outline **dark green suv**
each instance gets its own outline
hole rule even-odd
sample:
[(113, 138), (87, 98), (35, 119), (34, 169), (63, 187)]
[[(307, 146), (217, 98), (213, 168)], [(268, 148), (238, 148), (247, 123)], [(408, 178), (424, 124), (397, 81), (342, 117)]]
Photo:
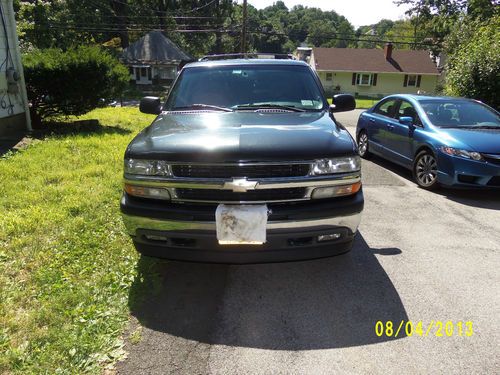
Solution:
[(146, 97), (141, 102), (141, 111), (158, 115), (152, 124), (135, 137), (126, 149), (124, 165), (124, 190), (121, 205), (125, 225), (138, 251), (146, 255), (172, 259), (214, 262), (243, 263), (306, 259), (340, 254), (350, 249), (358, 226), (363, 205), (359, 159), (355, 142), (346, 129), (335, 121), (332, 113), (354, 109), (354, 98), (349, 95), (337, 95), (329, 106), (318, 78), (310, 66), (300, 61), (277, 59), (234, 59), (191, 63), (183, 67), (163, 106), (158, 98)]

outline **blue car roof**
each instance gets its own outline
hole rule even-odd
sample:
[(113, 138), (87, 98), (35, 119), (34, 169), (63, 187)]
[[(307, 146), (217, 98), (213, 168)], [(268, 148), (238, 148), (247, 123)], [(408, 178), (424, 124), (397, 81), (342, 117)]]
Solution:
[(474, 101), (476, 101), (472, 99), (459, 97), (443, 96), (422, 95), (412, 94), (394, 94), (386, 97), (396, 97), (401, 98), (412, 99), (416, 101), (425, 101), (429, 100), (434, 101), (442, 101), (455, 100)]

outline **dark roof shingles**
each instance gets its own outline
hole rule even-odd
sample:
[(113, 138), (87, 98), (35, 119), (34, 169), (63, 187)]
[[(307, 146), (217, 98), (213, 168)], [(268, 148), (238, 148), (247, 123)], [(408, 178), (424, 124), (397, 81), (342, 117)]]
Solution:
[(392, 50), (392, 59), (386, 61), (383, 49), (364, 49), (342, 48), (313, 48), (316, 68), (318, 70), (365, 72), (409, 73), (430, 74), (440, 74), (429, 56), (429, 52), (421, 50)]
[(137, 61), (148, 62), (187, 61), (191, 61), (194, 59), (183, 51), (160, 31), (151, 31), (143, 37), (127, 47), (123, 52), (123, 58), (130, 62)]

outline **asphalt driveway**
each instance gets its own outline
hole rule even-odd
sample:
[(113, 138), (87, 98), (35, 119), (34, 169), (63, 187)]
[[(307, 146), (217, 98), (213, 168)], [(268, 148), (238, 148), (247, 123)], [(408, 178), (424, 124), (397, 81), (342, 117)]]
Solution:
[[(500, 314), (499, 272), (500, 260), (500, 195), (496, 193), (443, 190), (435, 194), (420, 189), (412, 182), (410, 172), (375, 158), (371, 161), (363, 161), (363, 176), (366, 204), (359, 234), (351, 253), (327, 259), (291, 263), (235, 266), (161, 262), (154, 280), (148, 280), (150, 263), (142, 259), (137, 267), (147, 275), (136, 279), (131, 294), (149, 283), (154, 286), (141, 304), (131, 304), (130, 338), (126, 346), (130, 356), (118, 365), (119, 374), (210, 373), (264, 374), (269, 373), (390, 373), (498, 373), (500, 367), (498, 318)], [(376, 336), (375, 322), (391, 320), (396, 326), (402, 321), (423, 322), (424, 331), (431, 321), (472, 322), (474, 334), (458, 336), (457, 327), (451, 336), (431, 328), (427, 337), (400, 332), (398, 337)], [(360, 111), (336, 115), (337, 119), (352, 131)]]

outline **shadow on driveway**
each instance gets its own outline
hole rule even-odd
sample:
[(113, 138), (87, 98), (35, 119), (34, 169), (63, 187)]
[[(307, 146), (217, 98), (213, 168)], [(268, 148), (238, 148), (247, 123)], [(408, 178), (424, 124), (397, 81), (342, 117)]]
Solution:
[[(462, 189), (442, 187), (432, 192), (432, 193), (441, 195), (452, 201), (465, 205), (473, 207), (500, 210), (500, 189)], [(370, 168), (369, 163), (372, 163), (379, 167), (392, 172), (405, 179), (416, 186), (417, 185), (413, 178), (411, 171), (397, 164), (390, 162), (373, 154), (369, 161), (363, 160), (363, 165), (367, 165), (367, 168)]]
[[(353, 250), (345, 255), (311, 261), (253, 265), (218, 265), (160, 261), (142, 256), (138, 264), (139, 274), (132, 286), (129, 300), (131, 312), (144, 327), (179, 337), (205, 343), (242, 347), (284, 350), (308, 350), (356, 346), (376, 343), (395, 339), (375, 335), (375, 324), (378, 320), (399, 322), (408, 318), (398, 293), (388, 276), (374, 255), (378, 254), (390, 256), (401, 254), (401, 249), (371, 249), (358, 233)], [(403, 329), (398, 338), (405, 337)]]

